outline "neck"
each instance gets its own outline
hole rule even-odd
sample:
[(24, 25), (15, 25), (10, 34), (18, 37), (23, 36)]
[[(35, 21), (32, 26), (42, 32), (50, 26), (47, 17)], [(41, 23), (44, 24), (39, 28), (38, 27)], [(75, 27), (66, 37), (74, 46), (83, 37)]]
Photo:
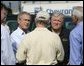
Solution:
[(35, 26), (42, 28), (46, 27), (42, 24), (38, 24)]
[(77, 24), (81, 22), (83, 20), (79, 20), (77, 23)]
[(84, 20), (82, 18), (80, 19), (77, 18), (77, 20), (75, 22), (76, 25), (82, 21)]
[(5, 23), (0, 23), (4, 26), (5, 26)]
[(26, 33), (29, 31), (26, 29), (24, 29), (20, 27), (19, 28)]

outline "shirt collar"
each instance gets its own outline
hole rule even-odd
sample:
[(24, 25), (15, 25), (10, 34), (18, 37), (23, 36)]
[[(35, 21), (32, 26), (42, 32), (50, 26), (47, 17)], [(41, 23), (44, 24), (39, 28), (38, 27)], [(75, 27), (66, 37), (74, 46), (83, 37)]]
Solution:
[(83, 21), (82, 21), (77, 24), (78, 25), (83, 24)]
[(25, 33), (22, 29), (18, 27), (17, 29), (19, 33), (19, 34), (24, 35)]
[(38, 27), (34, 29), (38, 31), (47, 30), (47, 28), (43, 27)]

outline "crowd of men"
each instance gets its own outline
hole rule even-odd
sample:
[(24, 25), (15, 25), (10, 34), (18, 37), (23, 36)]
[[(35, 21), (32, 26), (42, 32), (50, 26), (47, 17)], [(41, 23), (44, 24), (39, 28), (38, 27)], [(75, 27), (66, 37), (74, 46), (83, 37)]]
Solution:
[[(44, 11), (41, 11), (36, 14), (35, 20), (36, 28), (30, 32), (28, 29), (30, 25), (32, 18), (30, 13), (24, 12), (19, 13), (17, 19), (18, 25), (17, 29), (10, 34), (10, 32), (9, 28), (6, 24), (6, 20), (8, 11), (7, 7), (3, 4), (1, 4), (1, 65), (82, 65), (83, 63), (83, 7), (81, 6), (77, 6), (73, 7), (72, 15), (71, 15), (73, 24), (76, 24), (75, 28), (71, 31), (63, 27), (64, 23), (65, 15), (59, 12), (54, 12), (50, 17), (50, 14)], [(47, 28), (46, 26), (49, 24), (50, 21), (50, 27)]]

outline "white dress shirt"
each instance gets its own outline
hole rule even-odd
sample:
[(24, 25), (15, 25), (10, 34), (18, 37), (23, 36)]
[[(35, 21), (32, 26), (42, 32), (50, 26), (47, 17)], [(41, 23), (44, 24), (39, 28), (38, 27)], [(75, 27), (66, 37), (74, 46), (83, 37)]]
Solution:
[(9, 33), (6, 27), (2, 25), (1, 26), (1, 64), (4, 65), (15, 65), (15, 58), (13, 50), (11, 43), (11, 41)]
[(10, 35), (10, 31), (9, 26), (5, 24), (5, 26), (9, 33)]
[(25, 34), (25, 32), (18, 27), (11, 35), (11, 37), (13, 49), (16, 55), (17, 49), (20, 43), (23, 38), (23, 37)]
[(20, 62), (24, 60), (28, 61), (25, 63), (28, 65), (52, 65), (57, 64), (57, 60), (62, 61), (64, 57), (64, 51), (60, 38), (57, 34), (51, 32), (46, 28), (36, 28), (35, 30), (31, 32), (26, 35), (25, 36), (23, 40), (18, 48), (16, 55), (17, 60)]

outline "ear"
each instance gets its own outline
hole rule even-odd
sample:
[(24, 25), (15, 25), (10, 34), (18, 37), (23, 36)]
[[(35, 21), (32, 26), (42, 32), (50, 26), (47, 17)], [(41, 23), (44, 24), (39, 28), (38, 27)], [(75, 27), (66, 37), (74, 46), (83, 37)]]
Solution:
[(19, 25), (20, 22), (20, 19), (17, 19)]
[(77, 16), (75, 16), (75, 21), (78, 22), (78, 20), (79, 20)]

